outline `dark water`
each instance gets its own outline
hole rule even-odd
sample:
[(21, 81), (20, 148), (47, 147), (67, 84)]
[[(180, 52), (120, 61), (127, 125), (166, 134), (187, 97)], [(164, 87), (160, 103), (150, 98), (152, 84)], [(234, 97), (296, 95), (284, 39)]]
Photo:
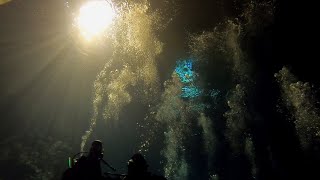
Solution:
[(117, 15), (113, 24), (103, 36), (89, 45), (78, 36), (73, 19), (81, 3), (76, 1), (61, 1), (46, 3), (35, 0), (31, 4), (19, 0), (0, 5), (1, 27), (0, 43), (1, 67), (1, 117), (2, 122), (0, 144), (0, 179), (58, 179), (67, 167), (67, 158), (80, 151), (87, 151), (92, 140), (101, 139), (105, 150), (105, 159), (122, 173), (126, 173), (126, 163), (133, 153), (140, 152), (145, 155), (151, 172), (163, 175), (171, 180), (200, 179), (287, 179), (316, 177), (320, 159), (320, 120), (318, 96), (319, 81), (315, 64), (311, 55), (316, 55), (303, 38), (311, 38), (317, 35), (303, 31), (309, 25), (298, 18), (313, 19), (308, 14), (293, 16), (298, 6), (305, 7), (298, 3), (282, 1), (182, 1), (122, 1), (112, 2)]

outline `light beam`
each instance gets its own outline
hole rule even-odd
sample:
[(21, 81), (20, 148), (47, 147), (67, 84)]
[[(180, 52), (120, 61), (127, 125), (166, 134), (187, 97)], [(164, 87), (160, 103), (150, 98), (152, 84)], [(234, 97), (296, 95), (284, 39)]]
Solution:
[(80, 9), (75, 23), (84, 39), (90, 41), (95, 38), (103, 34), (112, 23), (114, 18), (116, 14), (112, 5), (111, 2), (103, 0), (95, 0), (93, 1), (89, 1), (83, 4)]

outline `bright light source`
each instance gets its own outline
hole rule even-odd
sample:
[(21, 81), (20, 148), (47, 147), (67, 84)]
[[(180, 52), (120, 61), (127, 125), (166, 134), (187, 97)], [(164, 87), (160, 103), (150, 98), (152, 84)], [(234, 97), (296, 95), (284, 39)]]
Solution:
[(103, 0), (95, 0), (93, 1), (88, 1), (87, 3), (83, 4), (79, 11), (79, 12), (78, 16), (76, 20), (76, 24), (79, 29), (81, 34), (85, 39), (89, 41), (93, 39), (95, 37), (103, 33), (108, 27), (112, 22), (115, 16), (116, 15), (111, 3), (109, 1)]

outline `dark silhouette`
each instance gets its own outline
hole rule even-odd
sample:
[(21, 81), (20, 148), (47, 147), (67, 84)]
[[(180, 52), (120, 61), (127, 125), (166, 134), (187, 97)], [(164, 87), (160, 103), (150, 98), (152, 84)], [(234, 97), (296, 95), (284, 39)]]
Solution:
[(75, 165), (75, 168), (77, 179), (101, 179), (102, 175), (101, 171), (101, 167), (100, 162), (103, 157), (103, 149), (101, 141), (97, 140), (93, 142), (89, 152), (88, 156), (81, 156), (81, 157), (77, 162)]
[(162, 176), (159, 176), (153, 175), (149, 172), (148, 171), (148, 165), (142, 154), (138, 153), (135, 153), (128, 162), (128, 175), (123, 179), (128, 180), (165, 180), (167, 179)]
[(97, 180), (104, 179), (101, 172), (101, 167), (100, 162), (102, 161), (108, 165), (102, 158), (103, 158), (103, 149), (102, 142), (98, 140), (95, 140), (92, 144), (88, 155), (86, 156), (81, 156), (78, 160), (73, 166), (73, 167), (66, 170), (64, 174), (62, 179), (65, 180)]
[[(148, 170), (148, 165), (145, 159), (140, 153), (134, 154), (128, 162), (128, 174), (122, 174), (104, 173), (105, 176), (102, 175), (101, 168), (101, 162), (106, 165), (114, 171), (117, 171), (107, 163), (107, 162), (103, 160), (103, 149), (102, 142), (96, 139), (93, 143), (87, 156), (82, 156), (76, 161), (74, 165), (65, 171), (63, 175), (62, 180), (167, 180), (162, 176), (158, 176), (151, 174)], [(79, 153), (74, 156), (80, 155)]]

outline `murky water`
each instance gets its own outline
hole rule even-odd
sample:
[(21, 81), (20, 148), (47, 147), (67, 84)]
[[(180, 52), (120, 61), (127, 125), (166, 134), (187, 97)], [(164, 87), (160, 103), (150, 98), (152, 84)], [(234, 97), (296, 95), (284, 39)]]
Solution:
[[(89, 57), (92, 52), (108, 50), (109, 55), (103, 58), (103, 66), (97, 74), (92, 87), (93, 92), (91, 114), (86, 130), (81, 137), (80, 151), (85, 151), (101, 130), (108, 131), (108, 135), (120, 133), (111, 131), (113, 126), (115, 131), (121, 129), (128, 107), (140, 105), (143, 118), (125, 123), (133, 124), (137, 142), (131, 142), (134, 147), (127, 151), (119, 149), (119, 153), (126, 153), (130, 151), (139, 151), (153, 161), (152, 155), (157, 154), (161, 157), (158, 164), (150, 162), (150, 165), (158, 165), (156, 173), (161, 173), (169, 180), (204, 179), (266, 179), (264, 172), (269, 168), (273, 173), (282, 163), (269, 137), (261, 137), (264, 131), (271, 131), (270, 125), (262, 127), (260, 119), (266, 119), (255, 105), (262, 102), (256, 102), (258, 91), (257, 84), (263, 83), (257, 77), (257, 59), (252, 55), (255, 50), (251, 42), (274, 23), (274, 2), (235, 1), (242, 6), (239, 7), (237, 17), (227, 16), (219, 21), (215, 27), (187, 33), (184, 56), (169, 60), (174, 66), (164, 72), (160, 66), (163, 64), (161, 56), (166, 53), (166, 44), (163, 40), (163, 34), (179, 12), (179, 1), (166, 1), (163, 8), (155, 9), (148, 0), (121, 0), (116, 2), (108, 1), (116, 14), (111, 26), (104, 31), (103, 35), (90, 44), (82, 39), (76, 25), (72, 24), (69, 29), (69, 37), (81, 53)], [(275, 109), (280, 116), (286, 117), (282, 120), (292, 126), (302, 154), (319, 157), (320, 137), (320, 114), (314, 88), (311, 83), (301, 81), (292, 72), (285, 66), (269, 77), (279, 93)], [(18, 156), (23, 164), (33, 170), (29, 179), (54, 179), (60, 162), (52, 160), (50, 165), (46, 165), (41, 159), (41, 153), (48, 152), (48, 156), (63, 159), (62, 151), (72, 151), (63, 141), (55, 141), (51, 137), (46, 140), (41, 140), (35, 145), (38, 149), (31, 153), (31, 148), (27, 148)], [(63, 1), (71, 21), (76, 17), (79, 2), (71, 1)], [(0, 156), (0, 160), (8, 160), (10, 151), (19, 152), (23, 144), (5, 147)], [(17, 139), (13, 138), (0, 143), (4, 145)], [(112, 147), (116, 149), (120, 145), (113, 141)], [(260, 144), (261, 139), (269, 139), (264, 142)], [(0, 1), (0, 5), (10, 1)], [(42, 159), (49, 159), (44, 155)], [(33, 144), (27, 141), (24, 143)]]

